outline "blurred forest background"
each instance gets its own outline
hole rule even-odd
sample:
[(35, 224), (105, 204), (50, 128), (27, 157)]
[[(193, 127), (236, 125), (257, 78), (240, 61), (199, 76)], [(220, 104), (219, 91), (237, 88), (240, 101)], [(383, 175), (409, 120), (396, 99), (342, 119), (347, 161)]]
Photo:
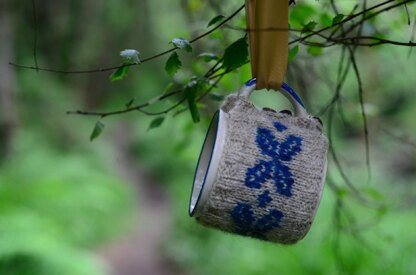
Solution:
[[(146, 102), (189, 81), (193, 75), (203, 75), (231, 43), (244, 36), (245, 20), (244, 10), (220, 29), (193, 44), (193, 53), (177, 50), (183, 66), (172, 78), (165, 70), (167, 55), (131, 68), (124, 81), (109, 81), (110, 72), (80, 74), (54, 73), (14, 67), (9, 62), (34, 66), (34, 54), (39, 67), (70, 71), (116, 66), (122, 63), (119, 52), (125, 49), (137, 49), (144, 58), (173, 47), (169, 42), (176, 37), (190, 38), (209, 30), (207, 23), (217, 15), (230, 16), (244, 1), (160, 0), (96, 1), (92, 0), (30, 1), (0, 0), (0, 275), (42, 275), (229, 274), (416, 274), (416, 122), (416, 66), (416, 54), (412, 47), (388, 44), (371, 47), (335, 43), (329, 48), (301, 41), (291, 45), (292, 50), (287, 79), (302, 95), (310, 112), (321, 117), (332, 142), (327, 183), (315, 222), (305, 239), (293, 246), (284, 246), (231, 235), (204, 228), (188, 217), (187, 211), (194, 170), (209, 121), (223, 97), (239, 88), (250, 76), (249, 64), (223, 76), (211, 94), (197, 105), (202, 120), (195, 124), (185, 102), (172, 111), (152, 117), (137, 111), (103, 118), (104, 132), (91, 144), (89, 137), (98, 117), (66, 114), (68, 110), (111, 111)], [(378, 4), (383, 1), (348, 0), (336, 1), (337, 12), (329, 1), (299, 1), (290, 7), (290, 26), (296, 28), (323, 28), (338, 22), (347, 15)], [(406, 42), (415, 41), (416, 4), (407, 3), (379, 14), (358, 26), (362, 35)], [(256, 104), (281, 110), (290, 106), (280, 94), (263, 91), (252, 96)], [(364, 110), (368, 124), (371, 173), (369, 178), (366, 162), (366, 147), (359, 92), (363, 88)], [(162, 101), (154, 100), (146, 112), (160, 112), (181, 99), (179, 94)], [(357, 81), (353, 57), (360, 72), (361, 87)], [(291, 40), (306, 34), (291, 31)], [(382, 8), (404, 1), (388, 1)], [(328, 106), (338, 90), (339, 96)]]

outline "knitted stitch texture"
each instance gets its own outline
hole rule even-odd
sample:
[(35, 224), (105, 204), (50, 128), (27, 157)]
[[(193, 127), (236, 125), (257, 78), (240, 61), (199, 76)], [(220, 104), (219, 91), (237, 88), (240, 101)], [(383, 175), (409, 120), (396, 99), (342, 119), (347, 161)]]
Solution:
[(207, 201), (201, 208), (196, 216), (197, 221), (203, 225), (242, 235), (285, 244), (294, 243), (303, 238), (309, 230), (315, 215), (322, 193), (325, 176), (328, 141), (322, 132), (322, 127), (315, 119), (307, 117), (293, 117), (287, 114), (277, 113), (258, 109), (244, 97), (232, 93), (225, 101), (221, 107), (227, 120), (226, 137), (224, 150), (219, 163), (219, 168), (216, 172), (216, 180), (212, 188)]

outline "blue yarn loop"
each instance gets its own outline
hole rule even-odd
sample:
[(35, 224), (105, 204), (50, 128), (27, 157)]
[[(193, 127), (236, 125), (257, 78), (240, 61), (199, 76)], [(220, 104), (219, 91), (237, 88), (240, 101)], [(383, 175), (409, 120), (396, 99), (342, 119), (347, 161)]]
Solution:
[(296, 93), (294, 89), (290, 87), (287, 83), (283, 82), (282, 84), (282, 88), (290, 94), (297, 102), (298, 103), (304, 108), (305, 108), (304, 104), (301, 99), (299, 95)]
[[(258, 128), (256, 135), (256, 143), (258, 148), (263, 156), (263, 158), (257, 160), (255, 165), (247, 169), (244, 185), (251, 189), (266, 189), (257, 197), (257, 205), (250, 205), (246, 203), (237, 202), (231, 214), (233, 220), (238, 229), (238, 233), (259, 238), (264, 239), (266, 233), (280, 225), (281, 219), (285, 216), (282, 212), (276, 209), (268, 209), (267, 206), (273, 200), (269, 193), (273, 191), (267, 189), (263, 184), (272, 179), (275, 187), (275, 192), (288, 198), (292, 197), (292, 189), (294, 182), (293, 175), (288, 164), (302, 151), (302, 138), (294, 135), (288, 135), (280, 142), (269, 128)], [(273, 125), (277, 132), (282, 133), (288, 129), (287, 126), (279, 122), (274, 122)], [(267, 214), (262, 217), (256, 217), (254, 213), (256, 208), (267, 208)]]
[[(306, 107), (300, 97), (293, 88), (290, 87), (287, 83), (283, 82), (281, 88), (283, 88), (294, 100), (304, 108)], [(252, 78), (254, 79), (251, 79), (245, 83), (245, 87), (250, 87), (254, 85), (256, 85), (256, 78)]]
[(247, 87), (250, 87), (256, 84), (256, 78), (254, 78), (250, 80), (245, 83), (246, 88)]

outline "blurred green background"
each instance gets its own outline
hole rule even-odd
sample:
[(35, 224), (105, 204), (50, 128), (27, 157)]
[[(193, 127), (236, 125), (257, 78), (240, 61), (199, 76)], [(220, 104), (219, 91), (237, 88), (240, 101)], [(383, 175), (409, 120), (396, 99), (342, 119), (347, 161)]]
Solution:
[[(178, 85), (209, 68), (197, 55), (208, 52), (221, 56), (225, 48), (245, 33), (225, 28), (194, 44), (192, 53), (179, 52), (184, 67), (172, 78), (163, 70), (167, 56), (130, 68), (129, 74), (123, 81), (109, 82), (110, 72), (86, 74), (57, 74), (11, 67), (9, 61), (33, 66), (34, 33), (37, 33), (37, 58), (40, 67), (71, 70), (100, 68), (120, 64), (119, 51), (128, 48), (138, 49), (145, 58), (169, 48), (168, 42), (175, 37), (190, 38), (207, 30), (207, 23), (217, 14), (230, 15), (243, 1), (162, 0), (86, 1), (36, 1), (36, 25), (31, 1), (0, 0), (0, 275), (54, 275), (217, 274), (416, 274), (416, 184), (416, 102), (415, 54), (411, 48), (389, 45), (358, 48), (355, 54), (363, 82), (366, 115), (368, 119), (371, 159), (371, 180), (367, 175), (364, 140), (356, 78), (351, 68), (342, 91), (341, 104), (321, 116), (325, 126), (332, 120), (332, 143), (343, 170), (356, 189), (348, 187), (331, 157), (327, 184), (314, 225), (305, 239), (293, 246), (278, 245), (206, 229), (188, 217), (187, 211), (194, 170), (210, 118), (220, 103), (217, 99), (234, 91), (250, 77), (250, 67), (246, 65), (225, 77), (213, 92), (218, 96), (206, 98), (200, 105), (201, 123), (194, 124), (188, 111), (167, 115), (159, 128), (148, 129), (154, 118), (138, 112), (104, 118), (105, 128), (101, 136), (91, 143), (89, 137), (97, 118), (65, 114), (69, 110), (118, 110), (134, 97), (136, 103), (143, 103), (163, 93), (172, 81)], [(333, 96), (337, 82), (337, 71), (342, 46), (325, 47), (321, 52), (299, 43), (299, 53), (289, 65), (287, 80), (301, 93), (311, 114), (317, 114)], [(365, 24), (363, 31), (402, 41), (409, 41), (414, 35), (416, 13), (414, 4), (408, 4), (410, 24), (404, 7), (386, 12)], [(291, 26), (300, 27), (312, 20), (323, 26), (335, 16), (327, 1), (299, 1), (291, 9)], [(277, 93), (263, 92), (252, 96), (257, 105), (279, 109), (289, 108), (288, 102)], [(338, 1), (340, 13), (348, 14), (355, 5), (365, 1)], [(172, 98), (152, 106), (149, 110), (162, 110), (180, 98)], [(245, 18), (243, 12), (230, 22), (231, 26), (244, 27)], [(369, 6), (381, 1), (368, 1)]]

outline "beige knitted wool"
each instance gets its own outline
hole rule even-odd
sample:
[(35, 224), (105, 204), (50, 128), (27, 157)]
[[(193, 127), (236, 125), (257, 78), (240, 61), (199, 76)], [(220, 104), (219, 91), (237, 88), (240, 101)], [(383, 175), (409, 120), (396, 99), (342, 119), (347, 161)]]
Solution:
[(218, 168), (215, 172), (215, 180), (205, 203), (200, 205), (194, 216), (199, 223), (225, 231), (253, 237), (274, 242), (287, 244), (294, 243), (303, 238), (309, 230), (315, 215), (322, 194), (326, 173), (326, 168), (328, 141), (323, 133), (321, 124), (311, 117), (298, 117), (256, 108), (247, 98), (233, 94), (227, 97), (221, 108), (227, 122), (224, 148), (220, 158)]

